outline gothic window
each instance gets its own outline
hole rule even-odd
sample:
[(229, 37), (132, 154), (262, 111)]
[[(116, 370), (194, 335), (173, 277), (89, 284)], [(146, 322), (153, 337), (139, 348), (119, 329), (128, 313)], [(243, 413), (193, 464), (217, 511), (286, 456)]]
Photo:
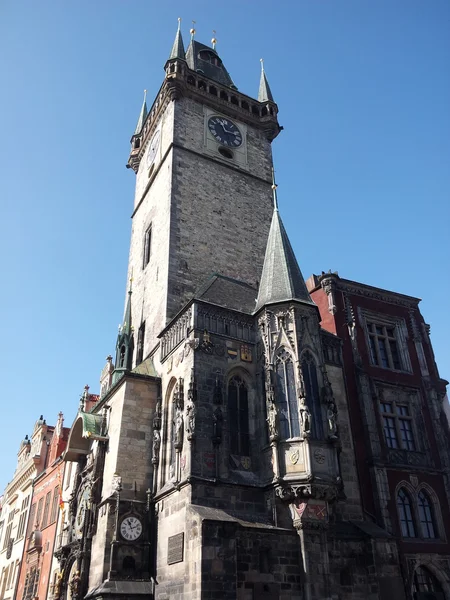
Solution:
[(414, 600), (423, 600), (427, 599), (432, 600), (444, 600), (444, 594), (441, 585), (433, 574), (426, 568), (422, 566), (419, 566), (414, 573), (413, 589), (414, 595)]
[(401, 527), (401, 532), (403, 537), (408, 538), (413, 538), (417, 537), (413, 516), (412, 509), (411, 500), (410, 496), (406, 493), (404, 489), (400, 489), (397, 495), (397, 504), (399, 516)]
[(229, 420), (230, 442), (230, 452), (237, 455), (246, 456), (250, 456), (249, 431), (248, 389), (241, 377), (235, 376), (229, 381), (228, 388), (228, 402)]
[(418, 505), (419, 517), (421, 528), (422, 538), (433, 539), (437, 537), (434, 517), (432, 508), (432, 504), (430, 499), (427, 493), (423, 490), (421, 490), (418, 495)]
[(278, 408), (280, 435), (281, 439), (286, 439), (300, 436), (300, 429), (298, 405), (297, 401), (295, 384), (294, 367), (291, 355), (283, 348), (278, 355), (276, 361), (276, 403)]
[(137, 345), (136, 366), (140, 364), (143, 360), (144, 351), (145, 329), (145, 321), (143, 321), (139, 328), (138, 332)]
[(382, 400), (380, 407), (382, 417), (384, 433), (386, 444), (389, 448), (398, 449), (398, 448), (411, 451), (416, 450), (416, 447), (413, 433), (412, 422), (412, 418), (409, 406), (405, 404), (401, 404), (395, 401), (386, 402)]
[(126, 349), (125, 345), (122, 345), (120, 349), (119, 364), (119, 368), (123, 368), (125, 365), (125, 361)]
[(146, 230), (144, 236), (144, 240), (143, 263), (143, 268), (144, 270), (150, 260), (151, 250), (151, 242), (152, 226), (150, 225)]
[(313, 356), (307, 351), (302, 358), (302, 372), (307, 404), (312, 417), (311, 436), (317, 439), (323, 437), (323, 423), (321, 409), (318, 383), (317, 376), (317, 371)]

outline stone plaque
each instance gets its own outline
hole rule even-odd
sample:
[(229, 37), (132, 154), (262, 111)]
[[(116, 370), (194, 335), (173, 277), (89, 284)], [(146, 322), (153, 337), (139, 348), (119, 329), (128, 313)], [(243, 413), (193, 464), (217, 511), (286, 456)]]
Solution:
[(175, 535), (168, 538), (168, 551), (167, 564), (174, 564), (183, 561), (184, 555), (184, 532)]

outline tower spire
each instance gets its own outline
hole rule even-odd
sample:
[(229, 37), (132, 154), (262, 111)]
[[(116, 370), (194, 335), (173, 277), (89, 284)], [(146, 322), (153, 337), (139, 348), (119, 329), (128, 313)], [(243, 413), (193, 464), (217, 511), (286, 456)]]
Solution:
[(169, 60), (177, 59), (181, 60), (185, 60), (185, 52), (184, 45), (181, 32), (181, 19), (179, 16), (178, 21), (178, 27), (174, 42), (169, 58)]
[(266, 101), (274, 102), (273, 96), (266, 76), (264, 68), (264, 61), (261, 57), (260, 61), (261, 63), (261, 74), (259, 90), (258, 95), (258, 101), (261, 102), (268, 102)]
[(142, 106), (136, 127), (134, 134), (134, 135), (138, 135), (140, 134), (148, 113), (148, 111), (146, 101), (147, 90), (144, 90), (144, 97)]
[(279, 214), (276, 191), (277, 187), (273, 173), (273, 182), (272, 187), (274, 198), (274, 210), (266, 248), (265, 257), (256, 305), (256, 311), (266, 305), (294, 300), (309, 304), (314, 305), (308, 291), (302, 274)]

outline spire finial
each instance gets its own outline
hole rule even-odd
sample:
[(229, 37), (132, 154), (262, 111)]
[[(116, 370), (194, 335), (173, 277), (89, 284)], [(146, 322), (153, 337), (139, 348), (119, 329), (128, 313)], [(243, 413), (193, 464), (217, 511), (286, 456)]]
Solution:
[(261, 67), (261, 71), (264, 72), (264, 59), (262, 58), (260, 58)]
[(178, 17), (178, 31), (180, 31), (181, 27), (181, 19), (182, 21), (181, 17)]
[(211, 40), (212, 46), (213, 49), (215, 50), (217, 42), (216, 35), (216, 30), (213, 30), (213, 36)]
[(192, 40), (193, 40), (196, 32), (195, 27), (196, 21), (194, 20), (192, 20), (192, 28), (190, 29), (191, 39)]
[(133, 269), (132, 267), (129, 281), (129, 292), (131, 295), (132, 291), (133, 275)]
[(275, 182), (275, 172), (273, 168), (272, 169), (272, 187), (271, 185), (273, 192), (274, 210), (277, 211), (278, 211), (277, 193), (276, 191), (278, 186), (277, 185)]
[(144, 89), (144, 104), (146, 101), (147, 91), (148, 90)]

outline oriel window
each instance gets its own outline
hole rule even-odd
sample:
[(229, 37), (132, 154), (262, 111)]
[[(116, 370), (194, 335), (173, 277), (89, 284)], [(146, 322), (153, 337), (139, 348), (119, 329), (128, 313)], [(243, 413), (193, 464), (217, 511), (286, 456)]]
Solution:
[(294, 368), (291, 355), (284, 349), (278, 355), (276, 361), (276, 402), (278, 410), (280, 433), (281, 439), (287, 439), (300, 436), (300, 429), (298, 403), (296, 395)]
[(306, 400), (312, 419), (311, 433), (314, 438), (318, 439), (323, 437), (323, 424), (320, 400), (316, 366), (313, 356), (308, 351), (303, 355), (302, 362), (302, 372), (306, 395)]
[(372, 364), (388, 369), (401, 370), (402, 368), (398, 347), (398, 343), (396, 335), (395, 326), (389, 326), (371, 322), (367, 322), (367, 328), (369, 336), (369, 340), (371, 360)]

